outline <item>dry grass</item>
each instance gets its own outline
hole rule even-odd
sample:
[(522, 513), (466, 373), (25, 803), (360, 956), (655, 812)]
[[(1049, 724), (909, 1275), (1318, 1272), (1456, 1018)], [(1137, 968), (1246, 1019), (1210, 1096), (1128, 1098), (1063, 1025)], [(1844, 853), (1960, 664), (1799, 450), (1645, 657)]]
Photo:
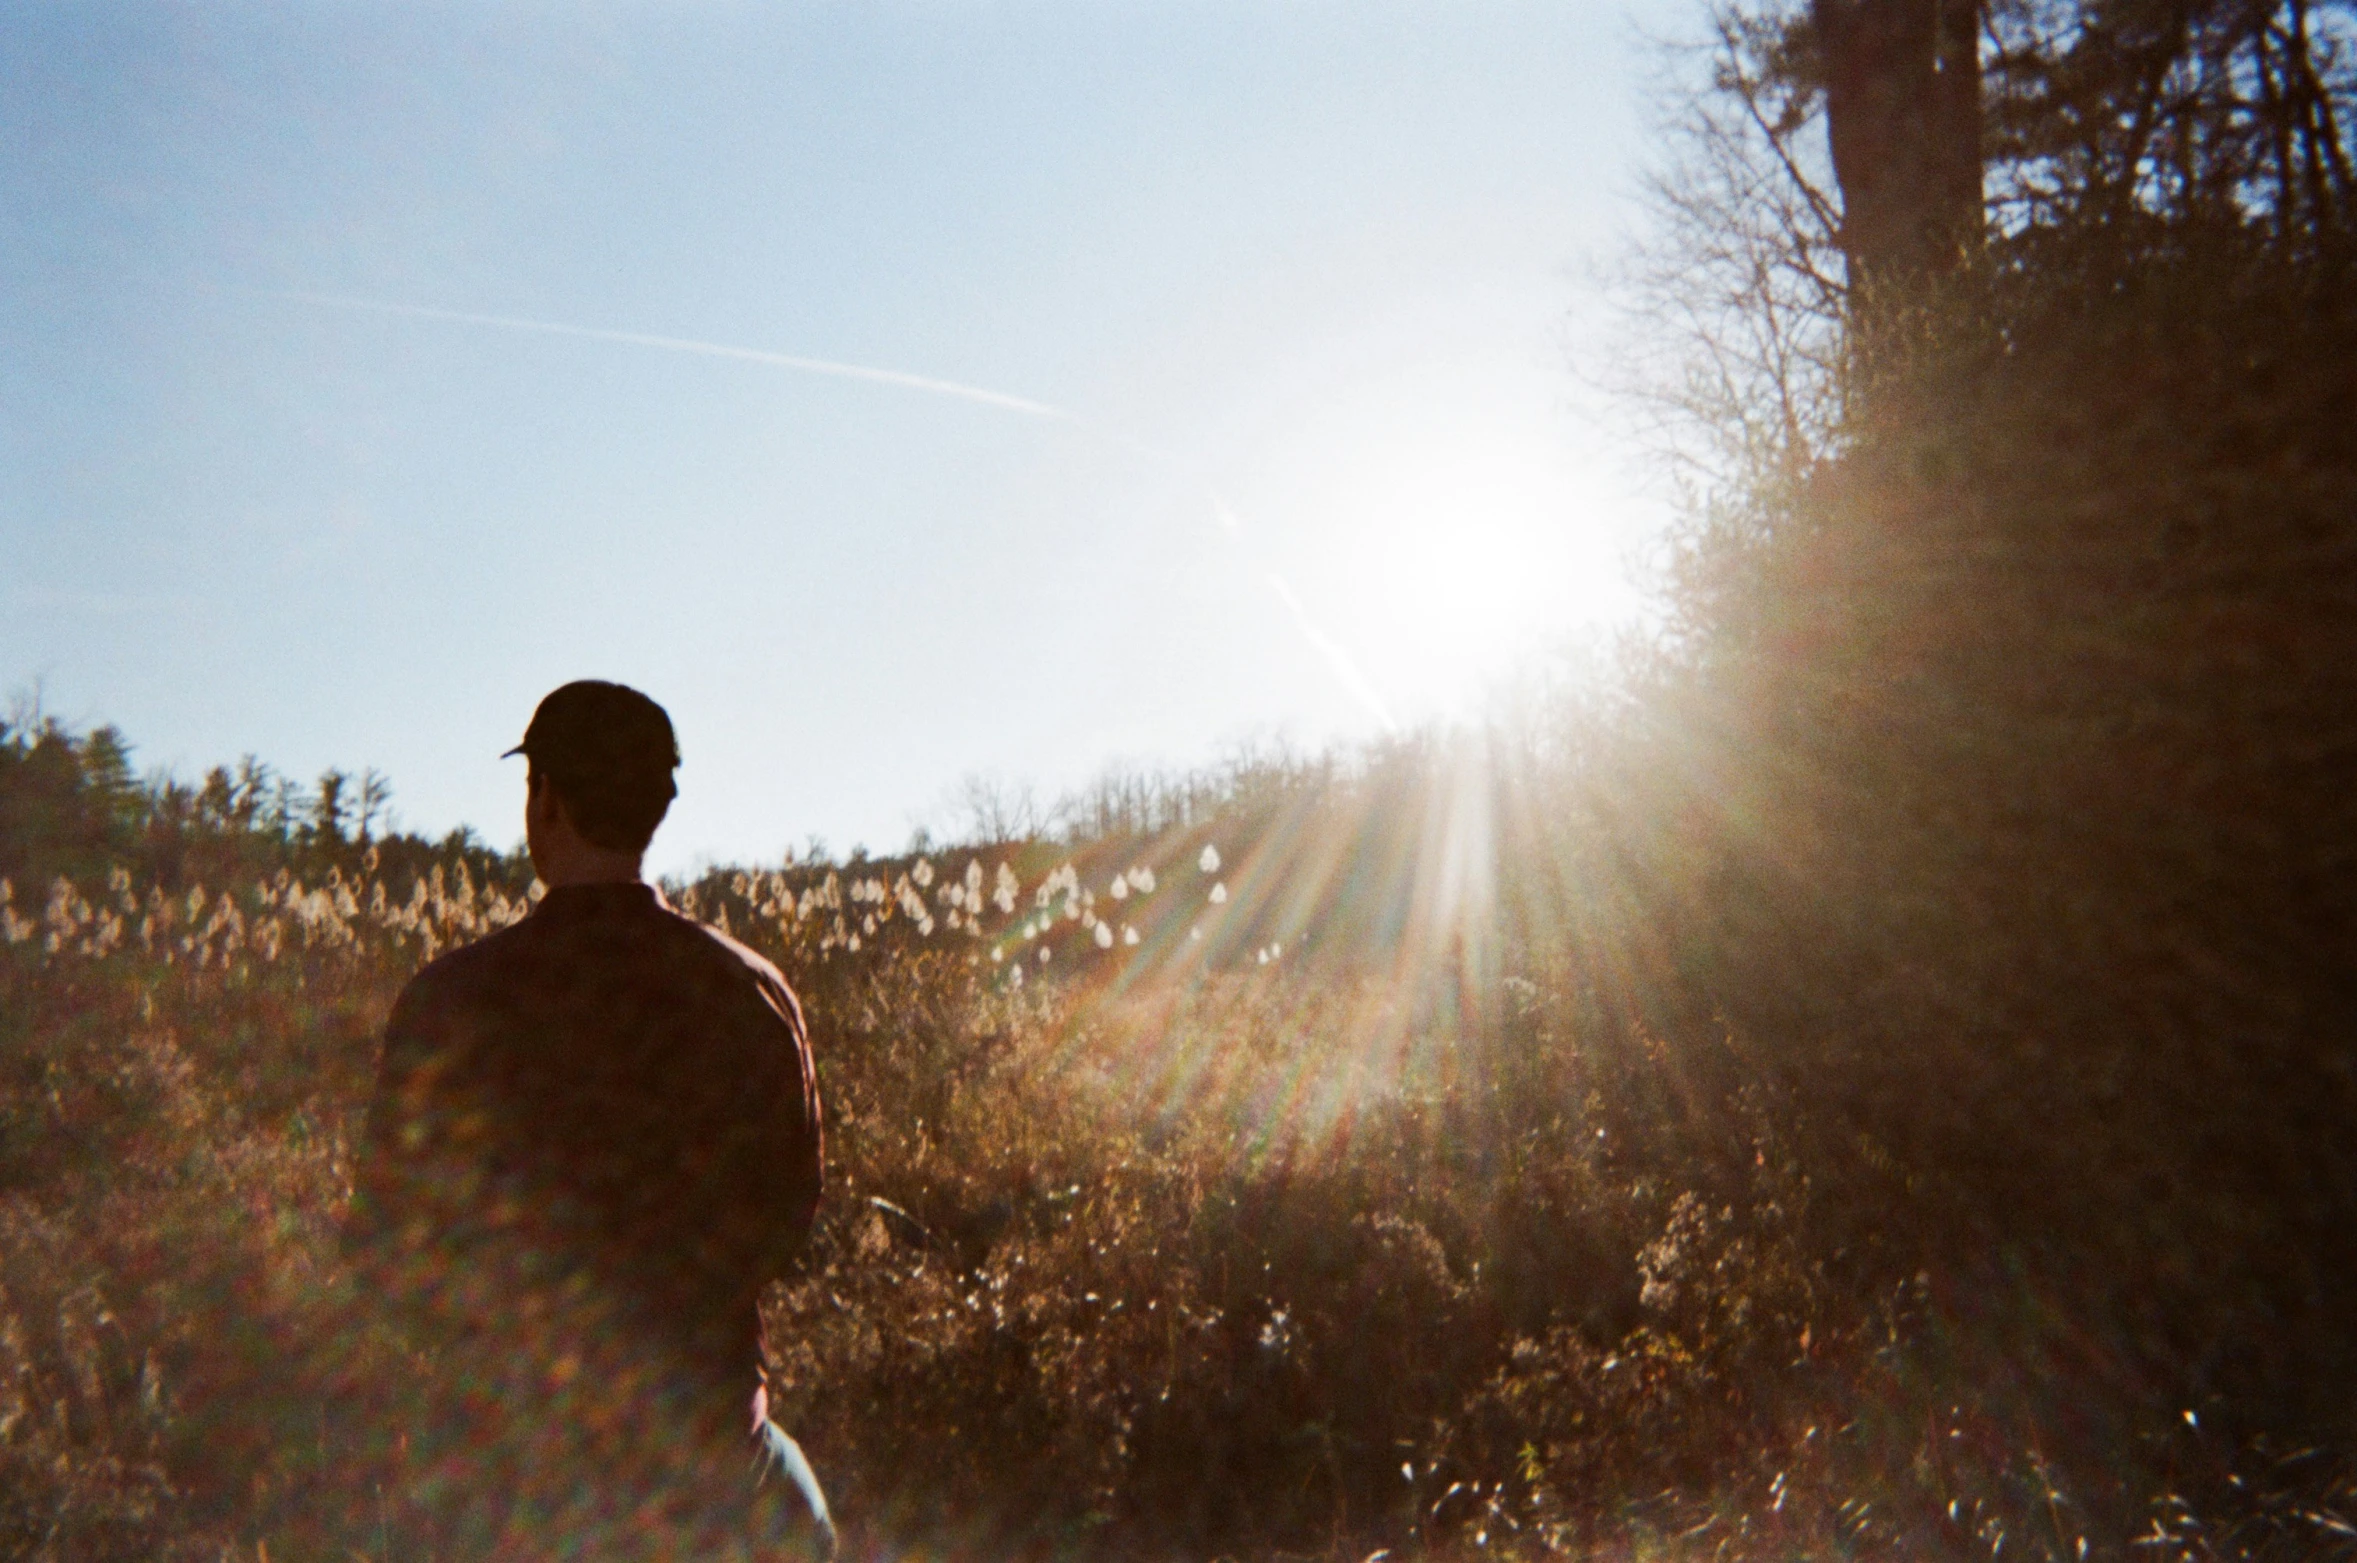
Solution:
[[(1203, 1557), (1404, 1555), (1794, 1557), (1889, 1548), (1980, 1553), (2000, 1540), (2067, 1557), (2091, 1525), (2047, 1486), (2033, 1427), (1957, 1391), (1930, 1284), (1874, 1291), (1791, 1146), (1805, 1114), (1751, 1086), (1712, 1098), (1706, 1054), (1564, 979), (1500, 978), (1470, 1003), (1462, 969), (1370, 943), (1262, 962), (1278, 920), (1317, 915), (1266, 863), (1351, 862), (1363, 851), (1229, 835), (1217, 869), (1202, 829), (1060, 857), (1042, 845), (905, 862), (715, 874), (674, 897), (780, 960), (813, 1007), (831, 1119), (832, 1188), (812, 1255), (771, 1302), (782, 1412), (831, 1482), (852, 1546), (870, 1555)], [(367, 871), (160, 892), (119, 873), (11, 907), (0, 965), (0, 1554), (56, 1558), (389, 1555), (374, 1449), (406, 1363), (353, 1300), (334, 1240), (377, 1033), (395, 991), (423, 958), (523, 914), (528, 903), (449, 870), (393, 885)], [(1303, 806), (1347, 833), (1395, 833), (1396, 788)], [(1261, 829), (1301, 834), (1301, 815), (1278, 812)]]

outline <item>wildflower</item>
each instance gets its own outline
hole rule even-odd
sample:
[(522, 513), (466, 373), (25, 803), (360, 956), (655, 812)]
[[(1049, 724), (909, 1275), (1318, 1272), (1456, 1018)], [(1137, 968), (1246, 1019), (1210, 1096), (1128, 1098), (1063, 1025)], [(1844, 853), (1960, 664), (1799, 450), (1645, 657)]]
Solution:
[(993, 901), (1003, 915), (1011, 915), (1019, 895), (1020, 885), (1009, 864), (1002, 861), (998, 867), (994, 882)]
[(1126, 876), (1116, 876), (1112, 882), (1109, 891), (1112, 898), (1117, 900), (1126, 899), (1129, 893), (1129, 886)]
[(1140, 865), (1130, 869), (1127, 877), (1132, 887), (1140, 894), (1150, 894), (1156, 889), (1156, 876), (1150, 866)]
[(1221, 864), (1221, 857), (1215, 845), (1206, 844), (1198, 860), (1201, 872), (1208, 874), (1217, 872)]
[(1224, 904), (1228, 898), (1228, 891), (1223, 881), (1215, 883), (1208, 897), (1211, 904), (1216, 905)]
[(1132, 947), (1137, 946), (1140, 942), (1140, 933), (1134, 926), (1124, 925), (1122, 933), (1122, 941), (1125, 946)]
[(920, 858), (910, 872), (910, 876), (919, 887), (931, 886), (935, 878), (935, 870), (928, 859)]
[(81, 927), (90, 921), (90, 908), (82, 900), (68, 879), (61, 876), (53, 881), (45, 913), (45, 920), (51, 931), (46, 945), (50, 953), (55, 953), (58, 947), (73, 940)]
[(1038, 952), (1038, 958), (1041, 964), (1045, 965), (1050, 961), (1052, 954), (1052, 948), (1043, 945)]
[(1100, 949), (1110, 949), (1114, 942), (1114, 934), (1110, 924), (1098, 920), (1094, 925), (1094, 941)]

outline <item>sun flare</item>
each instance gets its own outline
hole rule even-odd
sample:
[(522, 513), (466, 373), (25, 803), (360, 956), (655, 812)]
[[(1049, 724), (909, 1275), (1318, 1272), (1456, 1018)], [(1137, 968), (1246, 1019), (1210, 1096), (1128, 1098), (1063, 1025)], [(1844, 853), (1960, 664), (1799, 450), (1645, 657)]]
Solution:
[(1546, 398), (1518, 395), (1512, 382), (1467, 383), (1366, 386), (1301, 420), (1255, 474), (1254, 512), (1272, 531), (1289, 579), (1308, 612), (1360, 667), (1385, 704), (1407, 719), (1460, 713), (1495, 683), (1565, 642), (1627, 623), (1640, 606), (1627, 566), (1630, 506), (1573, 444), (1566, 421)]

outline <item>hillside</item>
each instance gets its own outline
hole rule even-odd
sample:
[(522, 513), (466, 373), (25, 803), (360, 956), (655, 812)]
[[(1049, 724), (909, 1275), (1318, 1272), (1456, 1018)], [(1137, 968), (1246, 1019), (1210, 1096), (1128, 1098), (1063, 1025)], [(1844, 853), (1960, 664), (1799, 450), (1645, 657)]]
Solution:
[[(2232, 1524), (2272, 1545), (2326, 1543), (2351, 1511), (2349, 1468), (2165, 1405), (2132, 1433), (1988, 1372), (1989, 1362), (2064, 1346), (2014, 1302), (1960, 1293), (1909, 1168), (1830, 1156), (1819, 1116), (1642, 960), (1645, 909), (1564, 831), (1562, 757), (1494, 735), (1337, 761), (1154, 829), (714, 872), (671, 898), (779, 960), (811, 1006), (830, 1118), (830, 1189), (814, 1254), (771, 1300), (783, 1414), (829, 1479), (856, 1555), (1123, 1556), (1620, 1553), (1778, 1557), (1844, 1551), (2110, 1548), (2144, 1525)], [(401, 1415), (402, 1347), (373, 1333), (335, 1250), (353, 1133), (391, 996), (422, 959), (529, 912), (513, 866), (466, 841), (367, 840), (289, 818), (190, 825), (174, 880), (151, 877), (169, 783), (119, 785), (122, 741), (49, 729), (7, 740), (80, 765), (68, 799), (112, 799), (117, 828), (44, 886), (5, 889), (0, 1044), (0, 1540), (9, 1556), (386, 1555), (378, 1476), (352, 1457), (351, 1427)], [(1864, 1231), (1893, 1201), (1922, 1211), (1923, 1230)], [(2082, 1484), (2137, 1448), (2119, 1487)]]

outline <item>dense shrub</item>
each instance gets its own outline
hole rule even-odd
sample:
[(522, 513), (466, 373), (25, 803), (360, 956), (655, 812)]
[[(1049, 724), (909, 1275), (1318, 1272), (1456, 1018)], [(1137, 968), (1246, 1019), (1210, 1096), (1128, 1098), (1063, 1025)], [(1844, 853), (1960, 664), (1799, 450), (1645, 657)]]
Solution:
[(2357, 1082), (2349, 1066), (2357, 900), (2357, 311), (2343, 275), (2232, 231), (2087, 237), (1963, 285), (1860, 364), (1839, 453), (1784, 488), (1763, 488), (1714, 544), (1719, 581), (1691, 663), (1664, 683), (1645, 762), (1663, 806), (1634, 820), (1655, 921), (1678, 931), (1688, 974), (1726, 1016), (1751, 1075), (1793, 1093), (1819, 1211), (1837, 1211), (1888, 1287), (1921, 1270), (1940, 1334), (1922, 1364), (1970, 1392), (1964, 1407), (2040, 1450), (2056, 1486), (2116, 1535), (2188, 1467), (2163, 1430), (2189, 1411), (2232, 1432), (2347, 1445), (2357, 1273), (2345, 1235), (2357, 1205)]

